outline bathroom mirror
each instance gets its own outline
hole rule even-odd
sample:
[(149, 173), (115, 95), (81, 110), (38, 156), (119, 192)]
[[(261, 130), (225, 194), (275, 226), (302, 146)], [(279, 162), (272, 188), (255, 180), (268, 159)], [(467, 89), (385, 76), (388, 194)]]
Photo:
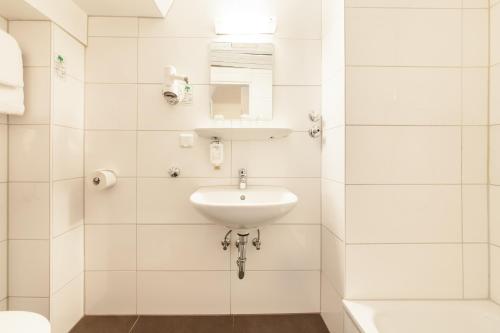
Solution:
[(272, 120), (272, 98), (273, 76), (272, 72), (274, 47), (272, 43), (245, 43), (223, 42), (215, 42), (211, 44), (210, 90), (211, 116), (215, 119), (223, 119)]

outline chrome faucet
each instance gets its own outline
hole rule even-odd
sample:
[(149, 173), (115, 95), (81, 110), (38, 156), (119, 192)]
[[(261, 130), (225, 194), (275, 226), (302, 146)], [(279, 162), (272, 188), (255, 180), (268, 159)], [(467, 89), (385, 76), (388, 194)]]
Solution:
[(247, 169), (243, 168), (239, 170), (239, 189), (241, 190), (245, 190), (247, 187)]

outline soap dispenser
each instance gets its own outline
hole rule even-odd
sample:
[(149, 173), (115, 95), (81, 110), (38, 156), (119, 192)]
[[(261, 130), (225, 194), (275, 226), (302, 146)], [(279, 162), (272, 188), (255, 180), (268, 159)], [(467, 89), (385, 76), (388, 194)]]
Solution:
[(212, 164), (215, 168), (220, 168), (223, 163), (224, 157), (224, 149), (223, 144), (220, 140), (219, 138), (214, 137), (211, 144), (210, 145), (210, 160)]

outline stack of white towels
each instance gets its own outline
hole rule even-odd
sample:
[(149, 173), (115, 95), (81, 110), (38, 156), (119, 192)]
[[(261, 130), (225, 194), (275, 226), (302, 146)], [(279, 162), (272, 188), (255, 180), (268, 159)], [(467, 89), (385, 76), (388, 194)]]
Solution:
[(21, 50), (17, 42), (12, 36), (5, 32), (0, 30), (0, 114), (19, 115), (23, 115), (25, 110), (24, 103), (24, 94), (23, 90), (24, 86), (23, 77), (23, 66)]

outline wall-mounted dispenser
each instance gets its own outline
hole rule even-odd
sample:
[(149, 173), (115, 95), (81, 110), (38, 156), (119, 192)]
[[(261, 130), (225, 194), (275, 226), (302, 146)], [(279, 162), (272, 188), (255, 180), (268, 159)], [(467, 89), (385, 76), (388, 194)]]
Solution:
[(214, 137), (211, 144), (210, 145), (210, 161), (215, 168), (219, 168), (223, 163), (224, 159), (224, 149), (223, 144), (220, 140), (219, 138)]
[[(186, 96), (186, 90), (191, 95), (191, 88), (189, 85), (189, 80), (187, 76), (177, 75), (176, 67), (172, 66), (168, 66), (164, 68), (164, 86), (162, 91), (163, 95), (167, 100), (170, 105), (176, 105), (184, 100)], [(192, 97), (189, 98), (192, 99)]]

